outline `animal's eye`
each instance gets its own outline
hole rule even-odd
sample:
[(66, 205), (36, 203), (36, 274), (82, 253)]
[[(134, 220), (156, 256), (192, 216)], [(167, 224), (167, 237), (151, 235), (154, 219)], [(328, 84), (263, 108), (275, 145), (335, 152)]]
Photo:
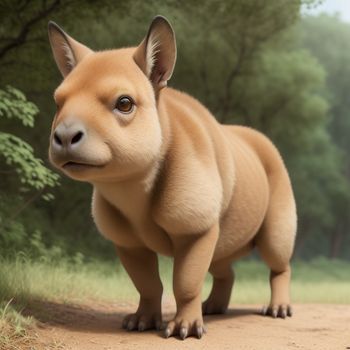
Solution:
[(115, 108), (120, 112), (125, 113), (123, 114), (128, 114), (132, 112), (134, 106), (134, 102), (133, 101), (130, 97), (126, 96), (121, 96), (117, 101)]

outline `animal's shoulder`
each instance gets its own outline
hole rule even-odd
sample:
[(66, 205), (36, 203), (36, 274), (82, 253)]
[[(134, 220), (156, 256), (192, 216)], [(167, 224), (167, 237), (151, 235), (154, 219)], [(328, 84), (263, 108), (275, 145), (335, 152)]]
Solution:
[(166, 98), (169, 121), (171, 128), (171, 138), (166, 155), (163, 162), (163, 167), (158, 186), (154, 210), (154, 220), (167, 231), (183, 233), (190, 232), (200, 232), (207, 229), (218, 220), (221, 210), (223, 188), (221, 176), (217, 161), (217, 152), (215, 144), (215, 133), (220, 132), (220, 126), (203, 106), (189, 96), (183, 93), (172, 90)]
[(197, 233), (205, 231), (213, 225), (219, 219), (222, 201), (222, 185), (220, 176), (218, 170), (215, 166), (206, 166), (199, 158), (178, 154), (171, 160), (169, 159), (162, 172), (157, 188), (153, 210), (153, 217), (156, 223), (169, 233)]

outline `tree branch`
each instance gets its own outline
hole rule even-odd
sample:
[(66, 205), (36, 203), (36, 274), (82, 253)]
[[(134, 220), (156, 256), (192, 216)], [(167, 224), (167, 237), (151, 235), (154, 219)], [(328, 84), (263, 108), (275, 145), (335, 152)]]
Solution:
[[(12, 221), (25, 209), (33, 202), (43, 194), (44, 189), (40, 189), (40, 190), (32, 195), (29, 199), (16, 209), (14, 213), (8, 218), (3, 222), (10, 222)], [(3, 225), (4, 224), (0, 225), (3, 226)]]
[(25, 0), (21, 6), (19, 7), (17, 11), (18, 11), (18, 13), (22, 12), (24, 9), (25, 11), (25, 9), (31, 1), (32, 0)]
[(246, 49), (245, 42), (245, 38), (243, 37), (238, 56), (237, 60), (227, 77), (224, 91), (223, 104), (221, 116), (220, 121), (224, 122), (230, 106), (231, 93), (231, 89), (233, 82), (235, 79), (239, 74), (241, 70), (242, 65), (246, 57), (245, 56)]
[(17, 36), (14, 38), (7, 44), (0, 48), (0, 60), (4, 58), (10, 51), (26, 43), (27, 38), (33, 26), (38, 22), (46, 17), (59, 6), (61, 0), (54, 0), (49, 7), (45, 7), (40, 11), (32, 18), (25, 23)]

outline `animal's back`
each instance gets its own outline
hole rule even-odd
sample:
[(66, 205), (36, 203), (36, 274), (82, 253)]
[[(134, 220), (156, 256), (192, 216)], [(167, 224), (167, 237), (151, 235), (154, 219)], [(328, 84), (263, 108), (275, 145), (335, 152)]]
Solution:
[(282, 176), (288, 176), (284, 163), (281, 157), (279, 152), (275, 146), (270, 139), (260, 132), (252, 128), (244, 126), (232, 125), (222, 125), (228, 131), (228, 135), (238, 138), (247, 144), (257, 155), (267, 174), (269, 178), (273, 175), (279, 174)]

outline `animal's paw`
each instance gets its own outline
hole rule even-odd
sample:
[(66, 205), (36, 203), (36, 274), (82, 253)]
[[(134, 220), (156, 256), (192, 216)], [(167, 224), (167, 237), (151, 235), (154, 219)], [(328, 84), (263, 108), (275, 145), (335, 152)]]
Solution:
[(226, 312), (228, 306), (226, 301), (216, 300), (211, 300), (210, 298), (203, 302), (202, 305), (202, 309), (203, 315), (223, 314)]
[(142, 331), (153, 329), (160, 330), (162, 327), (162, 321), (161, 314), (157, 312), (158, 313), (146, 313), (138, 312), (136, 313), (127, 315), (124, 319), (122, 325), (123, 328), (129, 331), (135, 330)]
[(204, 326), (203, 321), (201, 316), (197, 318), (192, 319), (188, 318), (184, 318), (177, 316), (171, 321), (170, 321), (165, 329), (164, 334), (165, 338), (178, 335), (183, 341), (187, 337), (194, 336), (200, 339), (206, 331)]
[(288, 304), (270, 304), (268, 307), (266, 306), (263, 307), (261, 313), (265, 316), (271, 316), (275, 318), (279, 317), (285, 319), (287, 316), (291, 317), (292, 315), (292, 307)]

